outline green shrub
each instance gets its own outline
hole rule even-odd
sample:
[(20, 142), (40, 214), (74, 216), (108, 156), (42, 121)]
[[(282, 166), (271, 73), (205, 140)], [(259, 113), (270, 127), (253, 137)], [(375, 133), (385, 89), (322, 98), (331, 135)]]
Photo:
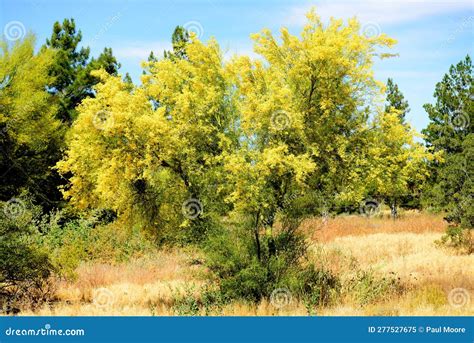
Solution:
[[(25, 199), (12, 199), (8, 202), (0, 202), (0, 304), (1, 308), (12, 308), (12, 303), (21, 301), (24, 305), (33, 306), (47, 298), (50, 292), (42, 292), (47, 286), (47, 281), (54, 270), (48, 255), (44, 249), (36, 243), (35, 239), (39, 234), (35, 225), (35, 220), (39, 215), (39, 208), (32, 205)], [(30, 295), (30, 300), (26, 305), (25, 295)]]
[(465, 229), (459, 226), (449, 225), (446, 232), (439, 241), (436, 241), (437, 244), (441, 246), (447, 246), (452, 247), (461, 251), (465, 253), (470, 254), (474, 252), (474, 241), (472, 237), (472, 229)]
[(362, 306), (381, 300), (393, 294), (398, 294), (403, 291), (403, 287), (398, 278), (393, 275), (388, 277), (377, 277), (373, 271), (369, 270), (367, 271), (359, 270), (354, 276), (345, 282), (343, 289), (343, 291), (351, 296)]
[(305, 301), (309, 306), (324, 305), (328, 304), (332, 293), (336, 292), (339, 286), (338, 278), (325, 270), (316, 270), (313, 265), (305, 263), (306, 244), (303, 236), (295, 232), (281, 231), (272, 235), (268, 234), (262, 236), (261, 243), (261, 257), (260, 261), (255, 253), (254, 241), (248, 231), (240, 228), (235, 228), (212, 236), (209, 240), (206, 247), (206, 263), (213, 275), (221, 293), (225, 299), (257, 302), (265, 298), (270, 299), (274, 290), (283, 289), (290, 291), (290, 296), (298, 298)]
[(63, 211), (58, 211), (47, 215), (43, 216), (39, 224), (42, 234), (38, 239), (39, 243), (50, 251), (52, 263), (56, 266), (60, 275), (70, 278), (75, 277), (75, 270), (82, 261), (90, 261), (94, 260), (107, 263), (114, 262), (124, 262), (133, 257), (138, 257), (155, 250), (153, 240), (146, 236), (145, 232), (136, 227), (121, 226), (121, 223), (111, 222), (109, 217), (102, 212), (94, 212), (86, 216), (73, 218)]
[(338, 277), (326, 270), (321, 269), (317, 269), (312, 265), (311, 264), (296, 274), (289, 286), (289, 288), (295, 290), (295, 293), (298, 294), (304, 303), (309, 315), (314, 314), (315, 308), (330, 305), (339, 293), (341, 285)]
[(221, 312), (224, 305), (228, 303), (228, 299), (225, 298), (219, 290), (214, 287), (209, 285), (206, 285), (200, 289), (196, 289), (193, 285), (185, 289), (184, 294), (177, 292), (173, 295), (173, 311), (178, 315), (192, 316), (201, 315), (215, 315)]

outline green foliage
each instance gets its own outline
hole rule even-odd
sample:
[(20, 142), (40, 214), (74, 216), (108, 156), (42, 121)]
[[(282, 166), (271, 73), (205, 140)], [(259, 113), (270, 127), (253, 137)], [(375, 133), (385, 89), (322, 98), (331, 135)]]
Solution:
[(184, 294), (176, 290), (173, 296), (173, 311), (178, 315), (182, 316), (211, 315), (215, 315), (219, 314), (224, 306), (228, 303), (228, 299), (224, 298), (221, 292), (214, 287), (207, 285), (199, 289), (193, 286), (188, 287), (184, 290)]
[(400, 111), (391, 107), (389, 112), (383, 112), (376, 116), (372, 124), (372, 129), (368, 135), (366, 150), (367, 156), (360, 165), (366, 176), (361, 187), (365, 187), (369, 196), (386, 201), (392, 209), (392, 216), (397, 217), (397, 205), (406, 197), (420, 192), (424, 181), (429, 175), (426, 164), (439, 158), (438, 154), (432, 154), (422, 143), (414, 141), (417, 134), (408, 124), (400, 120)]
[(358, 303), (362, 306), (379, 301), (379, 300), (386, 299), (391, 295), (402, 293), (403, 287), (399, 279), (394, 275), (386, 277), (378, 277), (372, 270), (359, 270), (352, 278), (344, 282), (342, 292), (348, 294)]
[(95, 211), (87, 216), (73, 217), (65, 211), (58, 211), (44, 216), (36, 223), (42, 234), (37, 241), (49, 251), (51, 261), (61, 275), (72, 278), (75, 276), (75, 270), (82, 261), (95, 261), (111, 263), (125, 262), (134, 257), (139, 257), (145, 254), (154, 252), (156, 248), (152, 239), (137, 227), (124, 229), (121, 223), (107, 223), (111, 220), (103, 213)]
[[(414, 177), (410, 177), (402, 192), (394, 192), (384, 199), (390, 204), (392, 215), (394, 218), (398, 216), (398, 206), (407, 207), (419, 207), (418, 196), (420, 187), (415, 187), (420, 181), (416, 181)], [(404, 97), (403, 93), (399, 89), (397, 84), (390, 77), (387, 81), (385, 96), (386, 94), (386, 99), (385, 112), (388, 113), (395, 109), (396, 111), (401, 123), (405, 126), (407, 131), (410, 131), (410, 127), (405, 123), (406, 116), (410, 109), (408, 102)], [(372, 197), (376, 197), (380, 194), (371, 194)], [(424, 168), (424, 162), (421, 163)]]
[(215, 277), (224, 298), (229, 299), (239, 299), (249, 301), (258, 301), (264, 298), (270, 298), (272, 292), (279, 288), (288, 289), (294, 296), (305, 300), (313, 305), (326, 305), (330, 299), (330, 293), (335, 291), (339, 284), (336, 277), (323, 270), (315, 270), (313, 265), (301, 264), (306, 252), (306, 243), (301, 235), (284, 231), (273, 235), (263, 235), (261, 242), (261, 255), (259, 260), (256, 253), (255, 241), (249, 231), (241, 228), (236, 228), (235, 230), (225, 231), (210, 238), (206, 247), (206, 264)]
[(59, 182), (59, 176), (51, 167), (60, 158), (62, 142), (63, 129), (60, 122), (55, 118), (57, 108), (52, 102), (51, 96), (45, 91), (45, 84), (53, 80), (47, 75), (54, 55), (52, 50), (45, 49), (38, 53), (34, 53), (34, 36), (28, 36), (23, 40), (19, 41), (12, 45), (8, 45), (5, 41), (0, 41), (0, 80), (8, 80), (0, 90), (0, 173), (2, 179), (0, 183), (0, 199), (5, 201), (19, 194), (23, 191), (29, 192), (33, 197), (33, 201), (42, 205), (47, 208), (57, 206), (61, 196), (56, 187)]
[(386, 101), (385, 112), (389, 112), (392, 108), (399, 111), (399, 117), (401, 122), (405, 122), (406, 115), (410, 110), (408, 102), (404, 97), (403, 93), (399, 90), (398, 86), (390, 77), (387, 81), (386, 97)]
[(23, 294), (33, 293), (43, 287), (54, 269), (43, 246), (38, 245), (35, 238), (40, 234), (34, 224), (34, 223), (39, 214), (39, 208), (32, 205), (25, 197), (21, 199), (15, 199), (15, 203), (9, 202), (0, 202), (0, 207), (2, 210), (0, 213), (0, 306), (3, 306), (8, 299)]
[(468, 229), (464, 229), (459, 226), (454, 226), (450, 225), (446, 232), (437, 243), (442, 246), (447, 246), (452, 247), (459, 250), (464, 253), (469, 254), (474, 253), (474, 240), (472, 236), (472, 230)]
[[(186, 29), (180, 26), (177, 26), (174, 31), (172, 35), (172, 43), (173, 51), (164, 51), (164, 57), (171, 59), (183, 59), (187, 58), (186, 49), (186, 45), (190, 42), (190, 38), (189, 34)], [(155, 62), (157, 61), (151, 53), (149, 60), (149, 62)]]
[(293, 274), (288, 283), (288, 289), (293, 290), (296, 295), (299, 296), (305, 305), (309, 315), (315, 314), (316, 308), (329, 305), (333, 303), (336, 297), (340, 293), (341, 287), (341, 283), (337, 275), (335, 275), (327, 270), (319, 269), (311, 265), (304, 268), (301, 272)]
[(454, 225), (459, 225), (464, 228), (474, 229), (474, 208), (472, 204), (472, 197), (474, 193), (474, 171), (472, 167), (474, 155), (474, 103), (474, 85), (473, 70), (471, 58), (468, 56), (455, 66), (451, 66), (449, 73), (444, 76), (443, 80), (436, 85), (435, 93), (436, 101), (434, 105), (426, 103), (425, 108), (429, 115), (431, 122), (423, 132), (425, 134), (427, 143), (430, 148), (443, 154), (443, 160), (430, 163), (431, 175), (430, 182), (425, 191), (424, 200), (426, 205), (447, 213), (446, 219)]
[(56, 51), (54, 61), (49, 70), (50, 75), (54, 78), (52, 82), (48, 83), (49, 90), (55, 97), (59, 106), (58, 118), (65, 122), (71, 124), (76, 117), (76, 112), (75, 108), (79, 105), (81, 101), (87, 97), (94, 96), (93, 86), (99, 82), (99, 79), (90, 73), (94, 70), (103, 69), (108, 73), (112, 75), (117, 75), (120, 65), (112, 53), (111, 48), (104, 48), (104, 50), (98, 58), (89, 59), (90, 51), (89, 47), (79, 47), (82, 37), (81, 31), (76, 31), (76, 25), (74, 19), (64, 19), (63, 23), (55, 22), (51, 37), (47, 39), (44, 47), (52, 49)]

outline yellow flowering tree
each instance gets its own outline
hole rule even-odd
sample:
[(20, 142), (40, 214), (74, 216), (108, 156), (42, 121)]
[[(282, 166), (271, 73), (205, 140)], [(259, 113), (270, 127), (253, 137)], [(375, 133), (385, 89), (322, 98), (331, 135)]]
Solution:
[[(360, 33), (360, 23), (352, 18), (346, 24), (333, 18), (326, 26), (312, 10), (308, 15), (308, 23), (298, 37), (283, 28), (279, 39), (266, 30), (254, 35), (255, 50), (262, 58), (236, 57), (226, 64), (215, 39), (205, 44), (192, 36), (182, 47), (181, 57), (152, 59), (146, 64), (141, 86), (131, 87), (118, 77), (96, 72), (103, 82), (96, 87), (97, 97), (83, 101), (78, 109), (80, 114), (69, 135), (66, 157), (57, 166), (64, 175), (70, 175), (70, 187), (63, 192), (79, 208), (111, 208), (121, 215), (137, 214), (156, 227), (170, 223), (206, 229), (205, 219), (221, 217), (232, 210), (248, 219), (258, 247), (261, 233), (271, 237), (275, 223), (279, 222), (293, 231), (304, 214), (318, 214), (322, 195), (324, 204), (335, 202), (356, 203), (370, 193), (392, 199), (398, 197), (424, 177), (420, 164), (429, 157), (419, 144), (413, 142), (413, 132), (401, 123), (394, 122), (391, 112), (378, 115), (377, 105), (385, 88), (374, 79), (372, 68), (374, 58), (391, 56), (382, 50), (390, 47), (396, 42), (383, 34), (376, 37), (367, 37)], [(368, 120), (375, 115), (374, 123)]]
[(236, 137), (232, 129), (235, 124), (233, 105), (234, 98), (233, 91), (224, 71), (221, 52), (215, 40), (204, 44), (194, 38), (186, 45), (186, 58), (152, 61), (144, 65), (148, 72), (142, 78), (143, 86), (131, 88), (118, 77), (107, 75), (104, 71), (95, 73), (102, 78), (102, 83), (96, 87), (97, 96), (83, 101), (79, 108), (79, 115), (70, 132), (66, 157), (58, 166), (62, 174), (71, 173), (70, 187), (63, 192), (79, 208), (111, 208), (122, 216), (136, 214), (155, 227), (168, 223), (189, 228), (191, 221), (202, 230), (206, 229), (202, 221), (223, 208), (215, 209), (223, 187), (216, 181), (222, 179), (222, 153), (236, 143)]
[[(362, 170), (357, 170), (358, 160), (364, 157), (362, 151), (367, 143), (370, 106), (383, 91), (373, 76), (372, 68), (374, 55), (385, 57), (390, 55), (379, 52), (379, 48), (390, 47), (396, 42), (383, 34), (370, 39), (360, 33), (360, 25), (356, 19), (350, 19), (345, 26), (341, 20), (332, 20), (325, 26), (313, 10), (308, 15), (308, 23), (304, 28), (300, 37), (290, 34), (286, 28), (281, 29), (280, 39), (275, 38), (268, 29), (254, 35), (255, 50), (263, 59), (253, 61), (247, 57), (236, 58), (228, 68), (235, 81), (239, 97), (240, 126), (243, 143), (238, 151), (229, 157), (227, 167), (234, 178), (234, 186), (230, 199), (238, 208), (254, 217), (256, 236), (262, 227), (272, 227), (277, 213), (282, 213), (294, 202), (314, 201), (315, 197), (307, 196), (312, 193), (334, 197), (336, 191), (342, 200), (353, 201), (363, 196), (364, 187), (354, 187), (355, 181), (362, 178)], [(351, 174), (356, 180), (347, 181), (347, 174)]]
[(2, 181), (0, 185), (0, 199), (7, 200), (23, 191), (27, 191), (32, 194), (34, 200), (50, 209), (61, 197), (56, 188), (59, 183), (59, 177), (50, 169), (60, 158), (60, 152), (63, 127), (60, 121), (56, 118), (57, 108), (52, 102), (52, 97), (46, 92), (45, 85), (52, 81), (48, 74), (54, 55), (52, 50), (45, 49), (35, 54), (34, 46), (35, 38), (31, 34), (22, 39), (10, 44), (6, 41), (0, 39), (0, 172), (2, 176)]
[[(15, 297), (22, 294), (42, 294), (35, 292), (50, 275), (53, 268), (48, 255), (37, 243), (38, 231), (34, 224), (41, 207), (32, 205), (33, 203), (41, 204), (46, 208), (54, 207), (61, 198), (57, 190), (58, 178), (51, 168), (59, 158), (61, 144), (62, 128), (61, 122), (56, 119), (57, 108), (52, 104), (52, 97), (46, 92), (45, 85), (52, 79), (47, 75), (54, 54), (50, 49), (35, 53), (34, 44), (35, 38), (31, 34), (13, 43), (0, 39), (0, 210), (0, 302), (1, 306), (14, 304)], [(23, 193), (28, 193), (28, 198)]]
[(416, 142), (415, 137), (422, 137), (414, 131), (409, 124), (400, 121), (401, 111), (392, 108), (387, 112), (381, 111), (372, 124), (372, 129), (368, 144), (367, 175), (365, 179), (365, 185), (369, 193), (388, 202), (390, 206), (393, 218), (397, 217), (397, 207), (402, 197), (414, 194), (421, 190), (423, 183), (429, 176), (428, 163), (439, 159), (441, 155), (432, 153), (420, 142)]
[[(372, 68), (375, 57), (389, 57), (383, 50), (396, 42), (383, 34), (376, 37), (365, 37), (356, 18), (345, 23), (332, 18), (326, 26), (312, 10), (300, 36), (291, 35), (284, 27), (278, 39), (267, 29), (253, 36), (256, 51), (262, 58), (236, 57), (226, 63), (215, 39), (203, 44), (193, 35), (178, 45), (180, 49), (160, 60), (150, 58), (140, 86), (134, 86), (102, 71), (94, 72), (103, 81), (96, 86), (96, 97), (84, 100), (78, 109), (79, 115), (68, 134), (68, 150), (57, 168), (71, 180), (64, 194), (78, 208), (110, 208), (125, 218), (135, 215), (150, 227), (178, 231), (180, 226), (195, 237), (208, 237), (208, 265), (221, 281), (220, 286), (229, 297), (244, 297), (257, 300), (269, 295), (276, 285), (293, 282), (294, 289), (306, 289), (307, 284), (318, 285), (320, 275), (313, 268), (299, 264), (306, 251), (304, 238), (295, 232), (304, 216), (321, 214), (321, 208), (344, 203), (354, 205), (369, 194), (394, 201), (427, 177), (423, 162), (433, 157), (414, 141), (414, 132), (399, 120), (397, 111), (379, 112), (385, 87), (374, 79)], [(206, 233), (218, 222), (224, 230), (215, 230), (213, 236)], [(328, 275), (328, 282), (335, 288), (337, 283)]]

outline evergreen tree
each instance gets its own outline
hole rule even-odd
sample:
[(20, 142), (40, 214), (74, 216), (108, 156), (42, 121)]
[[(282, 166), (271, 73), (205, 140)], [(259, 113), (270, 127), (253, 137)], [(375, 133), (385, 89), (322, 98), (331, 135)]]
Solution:
[(128, 86), (129, 91), (132, 91), (134, 87), (133, 81), (129, 73), (127, 72), (123, 78), (123, 82)]
[(172, 50), (164, 53), (165, 58), (174, 59), (174, 58), (181, 59), (187, 59), (186, 49), (186, 45), (189, 44), (190, 40), (189, 34), (186, 29), (180, 26), (177, 26), (174, 31), (172, 35)]
[(89, 47), (79, 47), (82, 37), (81, 30), (77, 31), (74, 19), (64, 19), (63, 23), (56, 22), (53, 27), (53, 31), (51, 37), (47, 39), (44, 47), (52, 48), (56, 50), (55, 60), (50, 70), (50, 75), (54, 77), (54, 81), (48, 85), (50, 93), (55, 95), (59, 104), (59, 108), (58, 117), (65, 122), (70, 124), (76, 117), (75, 107), (85, 98), (94, 95), (92, 87), (100, 81), (89, 73), (93, 70), (102, 68), (112, 75), (117, 75), (120, 65), (114, 57), (110, 48), (106, 48), (97, 59), (89, 59), (90, 51)]
[(468, 228), (474, 228), (474, 215), (472, 207), (472, 196), (474, 192), (472, 160), (474, 148), (474, 103), (473, 99), (474, 87), (472, 61), (468, 55), (464, 60), (450, 67), (449, 71), (436, 86), (434, 95), (436, 99), (436, 104), (426, 104), (424, 107), (428, 114), (431, 121), (427, 128), (423, 131), (428, 147), (443, 153), (443, 161), (431, 164), (432, 176), (425, 199), (429, 205), (447, 212), (447, 220), (453, 224)]
[(148, 62), (157, 62), (158, 60), (158, 58), (154, 55), (153, 51), (151, 51), (147, 59)]
[[(406, 131), (410, 131), (410, 128), (405, 121), (406, 115), (410, 110), (408, 102), (404, 97), (403, 93), (399, 89), (398, 85), (394, 82), (392, 78), (388, 78), (386, 88), (386, 98), (385, 113), (389, 113), (393, 110), (397, 111), (400, 123), (406, 127)], [(399, 205), (411, 207), (419, 207), (419, 197), (411, 192), (408, 194), (404, 194), (397, 197), (391, 197), (391, 199), (387, 199), (390, 203), (392, 217), (396, 218), (398, 214), (397, 211), (397, 204)], [(408, 188), (413, 191), (418, 185), (408, 181)]]
[(399, 90), (398, 86), (390, 77), (387, 81), (386, 97), (386, 101), (385, 112), (390, 112), (390, 108), (393, 108), (399, 111), (399, 116), (401, 121), (404, 122), (406, 114), (410, 111), (408, 101), (405, 100), (403, 93)]

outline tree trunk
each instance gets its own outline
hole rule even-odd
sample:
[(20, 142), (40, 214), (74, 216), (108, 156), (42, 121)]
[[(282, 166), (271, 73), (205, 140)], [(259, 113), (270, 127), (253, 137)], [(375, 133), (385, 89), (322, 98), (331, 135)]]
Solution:
[(391, 206), (391, 213), (392, 219), (396, 219), (398, 215), (397, 206), (395, 199), (394, 201), (393, 199)]
[(254, 231), (256, 244), (257, 252), (257, 256), (259, 261), (261, 261), (261, 246), (259, 236), (259, 221), (260, 211), (258, 211), (256, 217)]

